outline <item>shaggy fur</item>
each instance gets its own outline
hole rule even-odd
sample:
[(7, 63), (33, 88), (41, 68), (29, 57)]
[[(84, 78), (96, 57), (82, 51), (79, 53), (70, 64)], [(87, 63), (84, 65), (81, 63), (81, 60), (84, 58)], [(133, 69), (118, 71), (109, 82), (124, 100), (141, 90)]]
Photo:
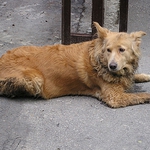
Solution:
[(94, 24), (97, 30), (98, 38), (91, 41), (75, 44), (67, 45), (59, 45), (39, 47), (33, 46), (25, 46), (14, 49), (4, 54), (0, 59), (0, 95), (3, 95), (11, 97), (22, 96), (28, 96), (41, 97), (47, 99), (67, 95), (87, 95), (95, 97), (102, 100), (104, 102), (109, 106), (114, 108), (143, 103), (150, 100), (150, 94), (146, 93), (128, 93), (126, 92), (131, 86), (133, 82), (143, 82), (150, 81), (150, 75), (142, 74), (135, 74), (138, 64), (140, 53), (139, 46), (141, 41), (141, 37), (146, 34), (141, 31), (129, 34), (121, 32), (122, 33), (112, 32), (98, 25), (95, 21)]

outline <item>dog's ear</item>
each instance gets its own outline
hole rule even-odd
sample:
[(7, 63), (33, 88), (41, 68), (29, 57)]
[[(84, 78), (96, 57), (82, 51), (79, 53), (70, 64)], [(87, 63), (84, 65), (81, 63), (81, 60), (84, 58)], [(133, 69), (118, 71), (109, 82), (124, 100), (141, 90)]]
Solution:
[(110, 32), (110, 31), (105, 28), (101, 27), (97, 22), (93, 22), (93, 25), (96, 27), (98, 38), (105, 39), (103, 38), (107, 37), (107, 33)]
[(141, 42), (141, 37), (145, 35), (146, 35), (146, 33), (142, 31), (137, 31), (139, 32), (134, 32), (130, 33), (130, 35), (134, 40), (136, 42), (137, 46), (139, 46)]

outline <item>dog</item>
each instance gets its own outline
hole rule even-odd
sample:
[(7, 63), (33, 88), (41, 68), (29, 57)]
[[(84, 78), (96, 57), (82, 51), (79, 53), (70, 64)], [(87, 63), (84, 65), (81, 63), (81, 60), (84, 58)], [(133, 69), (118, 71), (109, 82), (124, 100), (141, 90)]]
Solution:
[(150, 93), (131, 93), (127, 92), (134, 82), (146, 82), (150, 81), (150, 75), (144, 74), (135, 74), (139, 62), (141, 37), (147, 34), (143, 31), (133, 32), (129, 34), (122, 32), (112, 32), (107, 29), (102, 27), (96, 22), (93, 23), (97, 30), (97, 38), (90, 41), (78, 43), (77, 44), (65, 45), (57, 44), (59, 45), (37, 47), (35, 46), (23, 46), (6, 52), (0, 59), (0, 96), (16, 97), (25, 96), (40, 97), (46, 99), (69, 95), (83, 95), (95, 97), (100, 100), (101, 100), (109, 106), (113, 108), (117, 108), (148, 102), (150, 99)]

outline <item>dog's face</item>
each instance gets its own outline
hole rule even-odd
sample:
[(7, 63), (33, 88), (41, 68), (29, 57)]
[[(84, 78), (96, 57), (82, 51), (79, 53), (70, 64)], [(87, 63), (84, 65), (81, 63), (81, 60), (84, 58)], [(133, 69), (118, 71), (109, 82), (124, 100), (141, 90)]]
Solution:
[(141, 37), (146, 34), (146, 33), (142, 31), (136, 32), (129, 34), (121, 32), (120, 33), (114, 32), (112, 32), (104, 28), (100, 27), (98, 23), (94, 23), (95, 27), (96, 26), (100, 43), (102, 43), (102, 49), (100, 53), (103, 53), (103, 56), (105, 60), (105, 65), (107, 65), (109, 71), (113, 73), (114, 74), (124, 74), (125, 71), (129, 71), (133, 72), (133, 68), (131, 67), (132, 63), (134, 66), (134, 62), (139, 60), (138, 59), (140, 54), (139, 46), (141, 41)]

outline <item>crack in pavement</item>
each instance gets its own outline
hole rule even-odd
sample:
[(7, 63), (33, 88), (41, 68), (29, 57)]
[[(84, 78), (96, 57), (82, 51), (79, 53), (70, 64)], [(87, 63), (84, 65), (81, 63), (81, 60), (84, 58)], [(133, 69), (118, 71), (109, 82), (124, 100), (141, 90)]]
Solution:
[(77, 25), (77, 32), (81, 31), (80, 30), (80, 27), (81, 21), (83, 17), (83, 13), (85, 12), (85, 8), (84, 3), (85, 5), (85, 0), (83, 0), (81, 4), (82, 5), (81, 12), (79, 14), (79, 21)]
[(86, 10), (85, 6), (85, 2), (86, 4), (85, 0), (72, 0), (71, 3), (71, 20), (72, 28), (73, 32), (78, 33), (81, 31), (82, 21), (83, 18), (85, 13), (85, 8)]
[(9, 139), (5, 140), (2, 146), (2, 150), (16, 150), (21, 142), (21, 138), (19, 137), (14, 138), (16, 139)]

